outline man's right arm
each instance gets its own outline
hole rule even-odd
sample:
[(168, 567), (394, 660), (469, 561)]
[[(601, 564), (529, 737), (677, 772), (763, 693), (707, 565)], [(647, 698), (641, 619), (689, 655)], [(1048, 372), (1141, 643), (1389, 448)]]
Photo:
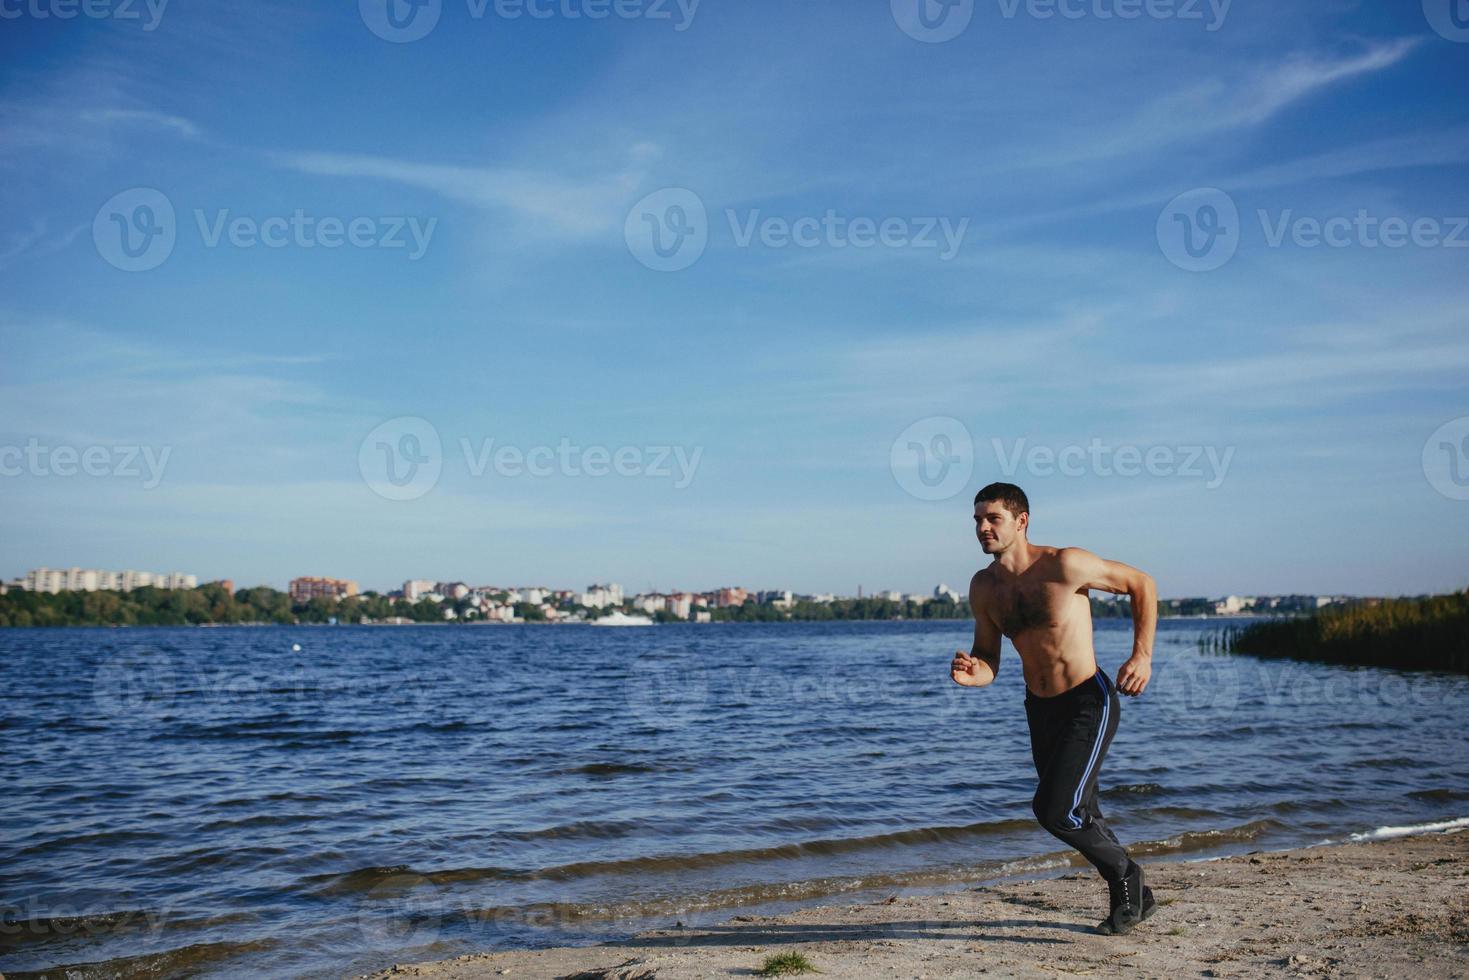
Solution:
[(979, 687), (986, 686), (993, 682), (999, 670), (1001, 649), (1001, 633), (984, 607), (982, 577), (977, 574), (970, 583), (969, 602), (975, 623), (975, 633), (972, 651), (967, 654), (963, 651), (958, 651), (951, 667), (951, 675), (954, 681), (962, 686)]

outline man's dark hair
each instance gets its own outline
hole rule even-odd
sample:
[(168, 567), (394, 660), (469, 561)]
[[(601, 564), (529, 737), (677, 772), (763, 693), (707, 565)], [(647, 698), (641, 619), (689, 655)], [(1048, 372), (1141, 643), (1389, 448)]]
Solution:
[(978, 492), (974, 500), (976, 506), (983, 501), (994, 501), (1003, 504), (1016, 519), (1022, 513), (1029, 513), (1029, 502), (1025, 493), (1018, 485), (997, 482), (987, 485)]

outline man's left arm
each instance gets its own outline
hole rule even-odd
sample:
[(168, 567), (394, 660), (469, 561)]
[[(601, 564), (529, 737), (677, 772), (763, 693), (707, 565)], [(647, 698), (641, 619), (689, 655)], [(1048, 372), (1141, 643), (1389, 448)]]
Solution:
[(1129, 595), (1134, 626), (1133, 655), (1117, 670), (1116, 685), (1119, 691), (1130, 696), (1141, 695), (1149, 680), (1157, 617), (1157, 590), (1153, 578), (1140, 570), (1119, 562), (1106, 560), (1082, 548), (1064, 548), (1060, 552), (1062, 569), (1068, 583), (1077, 587)]

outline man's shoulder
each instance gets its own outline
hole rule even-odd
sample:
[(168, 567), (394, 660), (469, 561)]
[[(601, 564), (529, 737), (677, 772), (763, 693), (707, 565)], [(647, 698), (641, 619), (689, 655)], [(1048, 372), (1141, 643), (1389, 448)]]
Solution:
[(1066, 546), (1051, 549), (1054, 560), (1064, 567), (1071, 567), (1099, 560), (1097, 555), (1085, 548), (1074, 546)]
[(1101, 573), (1105, 566), (1104, 560), (1090, 550), (1079, 547), (1063, 547), (1056, 550), (1054, 559), (1060, 580), (1069, 584), (1073, 584), (1093, 580)]

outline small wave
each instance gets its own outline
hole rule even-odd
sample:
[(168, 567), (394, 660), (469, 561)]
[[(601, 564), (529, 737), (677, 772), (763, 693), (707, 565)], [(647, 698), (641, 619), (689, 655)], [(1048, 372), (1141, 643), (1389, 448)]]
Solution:
[(0, 921), (0, 949), (84, 937), (91, 939), (140, 932), (155, 934), (165, 930), (195, 930), (232, 923), (255, 921), (254, 913), (243, 911), (208, 915), (182, 914), (170, 909), (122, 909), (114, 911), (81, 915), (51, 916), (39, 915), (18, 919), (7, 914)]
[(1188, 831), (1165, 839), (1139, 842), (1128, 847), (1131, 853), (1146, 855), (1157, 855), (1205, 850), (1229, 844), (1253, 840), (1265, 832), (1282, 827), (1279, 822), (1266, 818), (1233, 827), (1200, 831)]
[(523, 831), (500, 831), (492, 835), (497, 839), (516, 841), (528, 841), (546, 839), (608, 839), (628, 836), (644, 824), (633, 821), (578, 821), (573, 823), (563, 824)]
[(1415, 768), (1421, 764), (1422, 760), (1403, 757), (1390, 757), (1386, 758), (1362, 759), (1350, 761), (1348, 765), (1379, 769), (1410, 769)]
[(620, 763), (604, 762), (602, 763), (590, 763), (565, 769), (555, 770), (551, 774), (558, 775), (585, 774), (590, 775), (617, 775), (647, 773), (658, 772), (660, 767), (652, 765), (635, 763)]
[(170, 977), (193, 976), (203, 971), (209, 965), (249, 953), (270, 949), (278, 945), (277, 940), (263, 939), (244, 942), (219, 942), (188, 945), (163, 952), (141, 954), (102, 961), (68, 964), (41, 971), (15, 971), (4, 974), (10, 980), (45, 980), (63, 976), (68, 980), (113, 980), (120, 977)]
[(1410, 798), (1430, 802), (1444, 802), (1457, 801), (1469, 799), (1469, 790), (1462, 790), (1447, 788), (1435, 788), (1430, 790), (1412, 791), (1407, 794)]
[(160, 832), (144, 831), (103, 831), (51, 838), (23, 848), (18, 853), (23, 856), (43, 854), (75, 847), (120, 846), (167, 839), (168, 835)]
[(492, 866), (419, 871), (403, 865), (364, 868), (340, 874), (310, 877), (314, 892), (319, 895), (409, 889), (425, 882), (437, 885), (484, 880), (539, 880), (568, 881), (603, 875), (640, 874), (650, 872), (678, 872), (762, 861), (797, 860), (819, 856), (824, 857), (884, 848), (939, 843), (965, 843), (976, 837), (1033, 830), (1035, 826), (1032, 820), (1012, 819), (967, 825), (917, 828), (860, 837), (825, 839), (756, 848), (688, 854), (672, 854), (572, 863), (536, 869)]
[[(449, 918), (467, 923), (524, 921), (528, 923), (577, 920), (628, 920), (718, 912), (776, 902), (806, 902), (880, 889), (927, 887), (972, 887), (1005, 878), (1047, 873), (1087, 864), (1083, 858), (1074, 851), (1055, 851), (1002, 862), (922, 868), (909, 871), (852, 876), (836, 876), (790, 881), (770, 881), (688, 894), (660, 896), (605, 903), (543, 903), (462, 909)], [(1218, 848), (1233, 843), (1251, 840), (1279, 824), (1269, 820), (1261, 820), (1229, 828), (1185, 833), (1163, 840), (1139, 842), (1128, 849), (1139, 855), (1173, 854)], [(402, 869), (378, 869), (400, 875), (406, 888), (444, 881), (430, 876), (417, 876)], [(1012, 821), (1033, 828), (1032, 821)]]
[(1353, 806), (1349, 802), (1334, 798), (1330, 799), (1314, 799), (1309, 798), (1294, 800), (1281, 800), (1266, 805), (1271, 812), (1282, 814), (1288, 814), (1304, 811), (1313, 811), (1329, 813), (1342, 811)]
[(1103, 797), (1110, 797), (1136, 795), (1153, 795), (1166, 792), (1165, 788), (1160, 784), (1152, 782), (1143, 782), (1145, 783), (1125, 784), (1111, 787), (1100, 792)]
[(1217, 811), (1183, 806), (1158, 806), (1142, 808), (1135, 812), (1145, 814), (1149, 817), (1163, 817), (1194, 821), (1216, 819), (1219, 815)]
[(1377, 840), (1421, 834), (1457, 830), (1469, 826), (1469, 817), (1451, 820), (1404, 826), (1385, 826), (1369, 832), (1351, 834), (1351, 841)]

